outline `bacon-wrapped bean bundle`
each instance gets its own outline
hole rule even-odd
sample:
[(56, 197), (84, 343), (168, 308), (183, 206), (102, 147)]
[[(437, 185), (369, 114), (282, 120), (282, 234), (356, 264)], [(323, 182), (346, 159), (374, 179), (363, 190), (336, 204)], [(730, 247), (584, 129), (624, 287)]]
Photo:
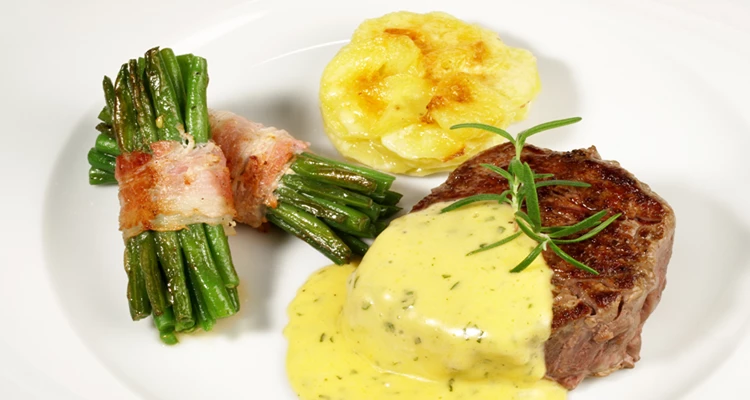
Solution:
[(366, 168), (338, 162), (306, 152), (308, 144), (293, 137), (285, 130), (268, 127), (227, 111), (208, 110), (212, 137), (224, 152), (232, 179), (232, 188), (238, 213), (237, 220), (256, 228), (270, 222), (302, 239), (338, 264), (348, 263), (353, 254), (364, 255), (368, 246), (361, 238), (374, 238), (386, 225), (385, 220), (400, 210), (396, 205), (402, 195), (390, 190), (394, 177)]
[(225, 230), (232, 231), (235, 212), (229, 172), (223, 152), (209, 138), (206, 92), (208, 80), (206, 59), (191, 55), (176, 57), (170, 49), (152, 48), (141, 59), (132, 59), (121, 67), (114, 83), (105, 76), (103, 83), (106, 105), (100, 114), (96, 144), (89, 154), (90, 164), (89, 179), (92, 184), (119, 183), (120, 226), (126, 246), (124, 260), (128, 281), (127, 294), (132, 320), (138, 320), (152, 315), (163, 342), (170, 344), (177, 343), (176, 332), (189, 332), (199, 327), (209, 331), (217, 319), (231, 316), (239, 310), (237, 291), (239, 279), (233, 265)]

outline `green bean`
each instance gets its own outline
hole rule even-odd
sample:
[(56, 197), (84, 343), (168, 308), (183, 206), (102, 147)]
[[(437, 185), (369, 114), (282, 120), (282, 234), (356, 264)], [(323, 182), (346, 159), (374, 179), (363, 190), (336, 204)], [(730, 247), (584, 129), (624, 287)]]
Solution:
[(116, 157), (120, 155), (121, 153), (118, 146), (116, 141), (112, 138), (105, 134), (102, 133), (97, 136), (95, 143), (95, 149), (101, 153)]
[(156, 248), (156, 252), (167, 282), (167, 286), (176, 319), (181, 325), (188, 326), (195, 325), (189, 291), (187, 287), (184, 260), (177, 233), (173, 231), (167, 231), (165, 232), (154, 232)]
[(402, 194), (394, 191), (393, 191), (388, 190), (385, 194), (385, 198), (382, 202), (382, 204), (387, 205), (395, 205), (400, 201), (403, 196)]
[(156, 116), (156, 125), (160, 140), (171, 140), (178, 141), (182, 140), (182, 135), (184, 128), (180, 112), (180, 107), (166, 71), (163, 65), (158, 47), (149, 50), (145, 55), (145, 72), (149, 85)]
[(140, 268), (140, 247), (137, 238), (129, 238), (126, 242), (126, 248), (124, 254), (124, 259), (125, 269), (128, 276), (127, 296), (132, 320), (136, 321), (148, 317), (151, 313), (151, 306), (148, 297), (143, 274)]
[(177, 103), (180, 107), (180, 113), (182, 117), (186, 122), (185, 101), (185, 93), (186, 91), (179, 65), (174, 53), (172, 49), (168, 48), (162, 48), (159, 53), (165, 70), (170, 80), (171, 85), (174, 91)]
[(334, 185), (315, 181), (307, 177), (296, 175), (287, 174), (282, 177), (282, 183), (287, 186), (300, 192), (320, 198), (328, 199), (343, 205), (365, 208), (371, 207), (373, 203), (372, 199), (364, 195), (347, 190)]
[(114, 174), (116, 166), (116, 160), (113, 156), (100, 152), (95, 148), (91, 148), (88, 153), (87, 157), (90, 165), (95, 168)]
[(105, 105), (100, 112), (97, 117), (100, 120), (102, 124), (111, 124), (112, 122), (112, 115), (108, 108)]
[(199, 57), (191, 57), (187, 71), (182, 71), (186, 78), (186, 91), (185, 122), (187, 131), (194, 137), (196, 142), (200, 143), (209, 141), (210, 136), (209, 121), (207, 103), (207, 95), (206, 93), (209, 79), (206, 59)]
[[(280, 201), (289, 204), (305, 211), (317, 217), (323, 218), (326, 224), (333, 226), (338, 226), (341, 230), (360, 233), (365, 232), (370, 232), (370, 218), (364, 213), (354, 208), (344, 206), (317, 196), (304, 193), (299, 193), (289, 188), (281, 186), (276, 191)], [(330, 218), (326, 215), (333, 212), (336, 218)], [(343, 222), (338, 216), (344, 216)]]
[(180, 69), (182, 76), (184, 87), (187, 87), (187, 83), (188, 77), (186, 71), (190, 70), (190, 63), (192, 62), (192, 58), (195, 57), (193, 54), (184, 54), (176, 57), (179, 67), (180, 65)]
[(372, 169), (347, 163), (340, 162), (314, 154), (313, 153), (305, 152), (300, 155), (299, 157), (318, 162), (321, 165), (326, 165), (338, 167), (361, 175), (377, 183), (378, 187), (375, 191), (375, 193), (385, 194), (395, 179), (395, 177)]
[(227, 317), (234, 314), (227, 291), (214, 263), (206, 238), (204, 228), (199, 224), (194, 224), (178, 232), (178, 236), (190, 269), (195, 272), (195, 279), (191, 281), (193, 285), (198, 286), (205, 301), (209, 312), (213, 318), (217, 319)]
[(135, 108), (137, 124), (139, 129), (140, 146), (143, 151), (150, 152), (150, 144), (158, 140), (158, 135), (155, 123), (155, 116), (150, 97), (142, 78), (138, 71), (138, 64), (136, 59), (129, 60), (129, 87)]
[(176, 324), (175, 316), (171, 307), (166, 307), (164, 311), (160, 316), (155, 313), (153, 315), (154, 322), (156, 326), (160, 333), (167, 333), (174, 332)]
[(184, 323), (177, 322), (175, 326), (175, 332), (179, 332), (190, 333), (196, 330), (199, 325), (195, 320)]
[(389, 223), (386, 221), (379, 220), (381, 221), (377, 221), (374, 223), (375, 233), (376, 236), (379, 235), (388, 227)]
[(344, 232), (336, 231), (336, 233), (352, 251), (353, 253), (363, 257), (369, 248), (369, 245), (360, 239), (354, 236)]
[(229, 296), (232, 303), (233, 308), (235, 312), (239, 312), (240, 308), (240, 301), (239, 297), (238, 290), (235, 286), (234, 288), (229, 288), (228, 291)]
[(117, 76), (114, 88), (115, 96), (113, 118), (113, 126), (116, 138), (121, 152), (126, 153), (134, 151), (137, 147), (137, 125), (133, 101), (128, 88), (128, 68), (127, 64), (123, 64)]
[(314, 180), (335, 185), (339, 187), (344, 188), (368, 195), (374, 192), (378, 186), (377, 182), (357, 173), (336, 166), (324, 165), (313, 160), (302, 157), (298, 157), (291, 165), (292, 170), (301, 175), (309, 177)]
[(375, 193), (368, 195), (374, 200), (380, 204), (388, 206), (395, 206), (401, 199), (403, 195), (394, 191), (389, 190), (382, 195)]
[(326, 224), (338, 231), (341, 231), (357, 237), (364, 238), (374, 238), (376, 235), (375, 223), (379, 222), (379, 221), (369, 224), (367, 228), (362, 230), (357, 230), (350, 227), (344, 224), (340, 224), (332, 221), (325, 221)]
[(377, 221), (380, 217), (381, 211), (379, 204), (374, 203), (369, 207), (354, 207), (359, 211), (364, 214), (373, 222)]
[(96, 125), (95, 129), (101, 133), (102, 133), (113, 139), (115, 139), (115, 135), (111, 125), (110, 123), (100, 122), (100, 123)]
[(136, 236), (140, 249), (140, 265), (144, 275), (147, 293), (151, 304), (154, 315), (162, 315), (168, 306), (166, 286), (162, 277), (156, 252), (156, 246), (153, 233), (148, 230)]
[(386, 219), (391, 217), (403, 209), (401, 207), (389, 205), (381, 205), (381, 211), (380, 218), (382, 219)]
[(303, 240), (322, 253), (337, 264), (345, 264), (351, 256), (351, 251), (346, 245), (328, 226), (311, 214), (291, 205), (280, 202), (276, 208), (268, 208), (267, 218), (273, 223)]
[(232, 288), (238, 286), (240, 281), (233, 263), (227, 237), (223, 225), (213, 225), (203, 224), (205, 229), (206, 236), (210, 250), (218, 272), (227, 288)]
[[(278, 200), (292, 205), (314, 215), (319, 218), (325, 218), (337, 222), (342, 223), (348, 219), (348, 215), (347, 214), (336, 209), (330, 208), (318, 203), (319, 198), (314, 198), (311, 196), (300, 193), (284, 186), (279, 186), (274, 193)], [(330, 202), (328, 202), (334, 204), (336, 203)]]
[(346, 214), (347, 217), (345, 221), (341, 222), (323, 217), (325, 220), (340, 223), (352, 230), (357, 231), (367, 231), (371, 223), (371, 219), (365, 213), (361, 212), (356, 209), (334, 203), (324, 199), (315, 198), (314, 201), (327, 207)]
[(106, 74), (103, 78), (102, 83), (103, 93), (104, 91), (106, 109), (108, 109), (111, 116), (114, 112), (115, 94), (115, 89), (112, 81)]
[[(138, 69), (138, 73), (141, 78), (147, 81), (147, 77), (145, 71), (146, 66), (145, 59), (144, 57), (139, 57), (137, 60)], [(147, 88), (148, 90), (148, 84), (147, 86), (146, 84)]]
[(196, 317), (197, 325), (200, 325), (203, 330), (207, 332), (211, 330), (215, 323), (215, 320), (208, 311), (208, 307), (204, 299), (198, 286), (192, 283), (198, 281), (195, 270), (189, 267), (187, 277), (187, 285), (189, 289), (191, 298), (191, 302), (193, 306), (193, 312)]
[(167, 345), (174, 345), (178, 343), (179, 342), (176, 335), (172, 332), (163, 332), (165, 333), (160, 332), (160, 338), (163, 343)]
[(89, 181), (90, 185), (98, 185), (113, 184), (117, 184), (117, 181), (113, 173), (106, 171), (93, 167), (89, 168)]
[(289, 188), (281, 186), (276, 191), (279, 199), (304, 210), (320, 218), (331, 221), (347, 225), (351, 229), (357, 231), (366, 231), (370, 223), (370, 217), (354, 208), (342, 205), (337, 203), (317, 196), (304, 193), (299, 193)]

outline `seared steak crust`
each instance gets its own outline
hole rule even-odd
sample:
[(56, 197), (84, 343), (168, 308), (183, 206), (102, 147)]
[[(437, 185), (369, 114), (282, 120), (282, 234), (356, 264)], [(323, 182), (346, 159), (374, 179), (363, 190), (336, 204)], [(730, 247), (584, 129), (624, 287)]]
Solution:
[[(666, 282), (666, 268), (671, 255), (675, 223), (674, 213), (667, 203), (615, 162), (602, 160), (594, 147), (566, 152), (556, 152), (527, 145), (522, 154), (522, 161), (528, 162), (535, 173), (553, 173), (556, 179), (577, 180), (592, 184), (589, 188), (551, 186), (539, 188), (538, 192), (543, 224), (548, 227), (574, 224), (603, 209), (609, 209), (609, 215), (623, 213), (620, 218), (598, 235), (584, 242), (559, 246), (567, 253), (597, 270), (600, 275), (596, 276), (573, 267), (548, 250), (542, 254), (554, 273), (552, 280), (554, 298), (552, 332), (545, 349), (547, 376), (572, 390), (587, 376), (603, 376), (622, 368), (632, 368), (639, 358), (642, 325), (658, 303)], [(508, 187), (505, 179), (481, 166), (486, 163), (506, 168), (514, 153), (514, 147), (507, 143), (487, 150), (458, 167), (445, 182), (417, 204), (412, 211), (423, 209), (434, 203), (458, 199), (481, 193), (500, 193)]]

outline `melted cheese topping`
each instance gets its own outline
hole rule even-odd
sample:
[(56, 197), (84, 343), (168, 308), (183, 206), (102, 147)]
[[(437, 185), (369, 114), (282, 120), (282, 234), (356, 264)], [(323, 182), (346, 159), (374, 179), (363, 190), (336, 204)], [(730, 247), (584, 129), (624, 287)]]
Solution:
[(510, 269), (527, 256), (536, 243), (524, 235), (496, 249), (467, 256), (467, 252), (514, 234), (513, 210), (505, 205), (483, 202), (440, 215), (444, 203), (397, 219), (379, 236), (359, 266), (329, 266), (315, 273), (300, 290), (288, 309), (289, 321), (285, 334), (288, 340), (287, 371), (292, 386), (301, 399), (494, 399), (566, 399), (566, 390), (553, 382), (545, 380), (544, 345), (550, 334), (552, 315), (551, 272), (540, 256), (522, 273), (509, 273)]

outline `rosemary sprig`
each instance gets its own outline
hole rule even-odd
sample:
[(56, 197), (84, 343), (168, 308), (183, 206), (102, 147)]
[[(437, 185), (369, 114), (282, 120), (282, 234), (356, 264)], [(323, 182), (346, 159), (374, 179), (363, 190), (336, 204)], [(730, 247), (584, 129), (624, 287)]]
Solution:
[[(533, 171), (527, 162), (521, 162), (521, 153), (527, 140), (531, 136), (541, 132), (579, 122), (581, 118), (577, 117), (547, 122), (522, 131), (515, 137), (503, 129), (481, 123), (470, 123), (454, 125), (450, 129), (471, 128), (480, 129), (498, 134), (514, 145), (515, 155), (509, 164), (507, 170), (491, 164), (482, 164), (482, 166), (507, 179), (509, 188), (500, 194), (479, 194), (462, 199), (442, 209), (441, 212), (448, 212), (475, 202), (484, 201), (495, 201), (508, 204), (513, 208), (515, 222), (520, 231), (499, 241), (481, 247), (468, 253), (467, 256), (492, 249), (513, 241), (522, 233), (539, 243), (525, 259), (512, 269), (511, 272), (521, 272), (526, 268), (548, 247), (563, 260), (580, 269), (596, 275), (597, 271), (564, 252), (558, 245), (579, 242), (589, 239), (603, 230), (622, 215), (618, 213), (605, 220), (604, 219), (610, 210), (603, 210), (575, 224), (567, 226), (546, 227), (542, 225), (537, 189), (541, 187), (554, 185), (558, 186), (589, 187), (588, 183), (577, 181), (550, 179), (554, 178), (554, 174), (538, 174)], [(570, 239), (562, 239), (579, 233), (588, 229), (588, 231), (577, 237)]]

